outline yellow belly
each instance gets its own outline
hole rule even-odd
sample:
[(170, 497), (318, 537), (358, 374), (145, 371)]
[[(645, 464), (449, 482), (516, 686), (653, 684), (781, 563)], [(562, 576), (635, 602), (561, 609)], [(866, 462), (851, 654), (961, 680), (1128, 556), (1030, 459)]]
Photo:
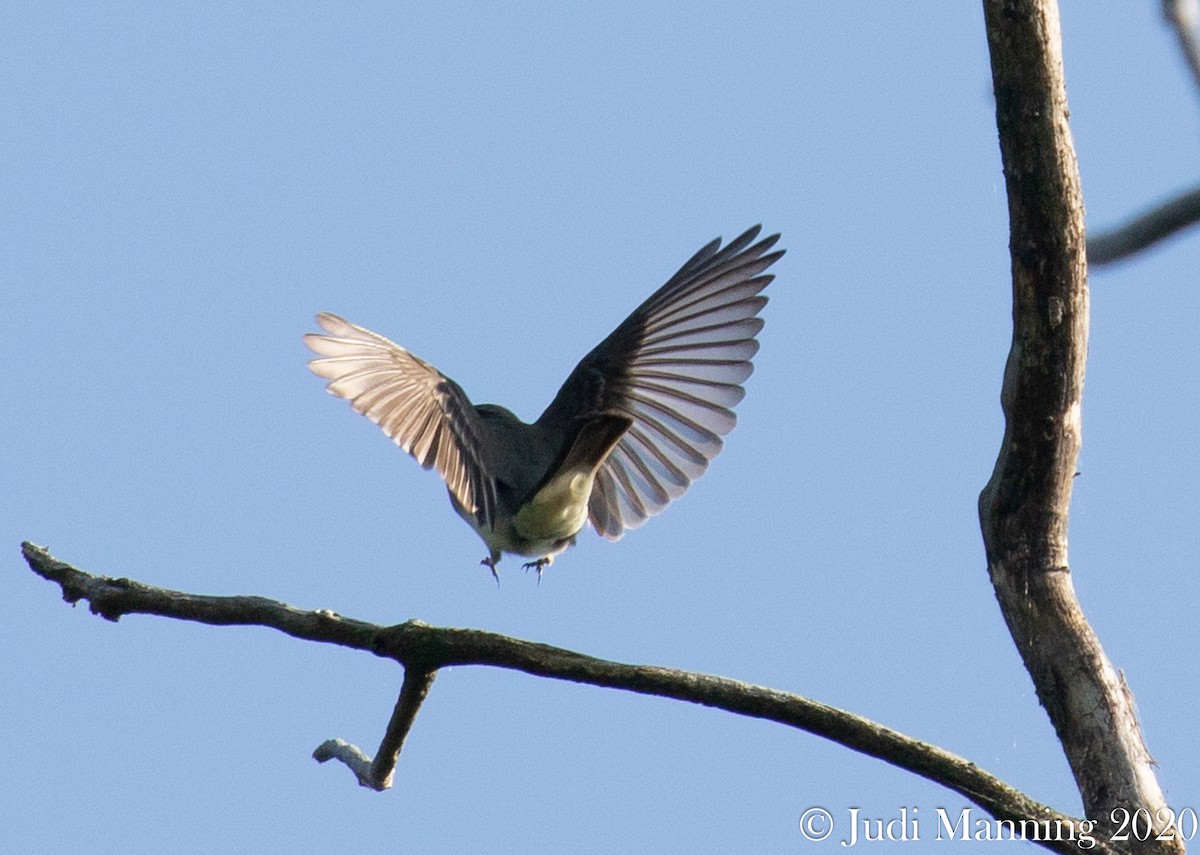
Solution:
[(591, 473), (576, 471), (572, 473), (565, 473), (547, 483), (516, 515), (513, 522), (515, 532), (521, 539), (534, 543), (552, 544), (575, 536), (582, 530), (588, 518), (588, 504), (593, 484), (594, 477)]

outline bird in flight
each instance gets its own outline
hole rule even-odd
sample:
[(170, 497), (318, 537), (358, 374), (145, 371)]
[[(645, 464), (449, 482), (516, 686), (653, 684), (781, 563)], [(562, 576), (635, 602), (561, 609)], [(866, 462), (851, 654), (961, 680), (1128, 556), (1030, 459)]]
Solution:
[(764, 272), (785, 253), (774, 248), (779, 234), (760, 239), (757, 225), (723, 247), (719, 237), (702, 248), (577, 364), (545, 411), (531, 424), (496, 404), (473, 405), (459, 384), (393, 341), (329, 313), (315, 317), (324, 333), (306, 333), (303, 343), (318, 356), (308, 363), (312, 372), (327, 380), (327, 391), (347, 400), (425, 468), (434, 468), (445, 481), (454, 510), (479, 534), (490, 552), (482, 561), (494, 575), (503, 552), (526, 557), (539, 573), (572, 544), (588, 520), (600, 535), (615, 541), (681, 496), (714, 459), (737, 421), (732, 409), (745, 395), (741, 384), (752, 373), (766, 297), (760, 293), (774, 277)]

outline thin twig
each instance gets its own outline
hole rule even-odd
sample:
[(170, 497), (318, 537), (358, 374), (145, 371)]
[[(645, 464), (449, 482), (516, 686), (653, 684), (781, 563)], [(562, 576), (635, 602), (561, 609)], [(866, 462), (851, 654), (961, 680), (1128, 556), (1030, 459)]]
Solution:
[(1196, 83), (1200, 88), (1200, 44), (1197, 39), (1196, 33), (1200, 20), (1200, 3), (1195, 0), (1163, 0), (1163, 12), (1164, 16), (1175, 32), (1185, 59), (1192, 73)]
[(1151, 246), (1200, 221), (1200, 187), (1196, 187), (1162, 203), (1118, 227), (1090, 235), (1087, 242), (1088, 263), (1096, 266), (1109, 264), (1129, 257)]
[(340, 760), (354, 772), (360, 785), (378, 791), (386, 790), (392, 786), (394, 769), (405, 739), (413, 724), (416, 716), (432, 685), (437, 672), (407, 666), (401, 691), (379, 748), (373, 761), (358, 748), (340, 739), (326, 740), (313, 753), (313, 758), (322, 763), (334, 758)]
[[(1128, 258), (1200, 221), (1200, 186), (1179, 194), (1138, 215), (1128, 222), (1110, 229), (1093, 233), (1087, 240), (1088, 262), (1094, 266), (1103, 266)], [(1200, 87), (1200, 41), (1197, 37), (1197, 29), (1200, 24), (1200, 2), (1196, 0), (1162, 0), (1163, 15), (1174, 31), (1184, 58), (1199, 89)]]
[[(405, 684), (375, 761), (343, 740), (329, 740), (314, 753), (318, 760), (338, 759), (346, 763), (365, 787), (386, 789), (399, 748), (438, 668), (450, 665), (484, 665), (512, 669), (535, 675), (687, 701), (804, 730), (912, 772), (944, 786), (978, 804), (996, 818), (1077, 829), (1083, 821), (1052, 810), (961, 757), (848, 712), (793, 694), (718, 676), (652, 666), (631, 665), (599, 659), (572, 651), (478, 630), (433, 627), (415, 620), (387, 628), (347, 618), (328, 611), (306, 611), (261, 597), (200, 596), (155, 587), (131, 580), (94, 576), (54, 558), (44, 548), (24, 542), (22, 551), (33, 572), (60, 585), (68, 602), (88, 601), (92, 611), (114, 622), (127, 613), (145, 613), (217, 625), (261, 625), (304, 639), (360, 649), (401, 663), (406, 669)], [(1054, 851), (1078, 854), (1076, 842), (1061, 838), (1038, 841)], [(1120, 851), (1098, 838), (1093, 852), (1112, 853)]]

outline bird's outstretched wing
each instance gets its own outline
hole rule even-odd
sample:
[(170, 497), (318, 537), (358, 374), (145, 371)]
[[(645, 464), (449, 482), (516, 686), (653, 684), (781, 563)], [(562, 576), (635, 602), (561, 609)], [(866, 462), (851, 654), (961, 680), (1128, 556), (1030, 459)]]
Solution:
[(488, 527), (495, 521), (496, 486), (480, 454), (479, 417), (461, 387), (432, 366), (386, 338), (329, 313), (320, 313), (315, 318), (328, 335), (313, 333), (304, 335), (304, 344), (319, 356), (308, 363), (313, 372), (329, 381), (326, 388), (330, 392), (349, 401), (353, 409), (377, 424), (401, 448), (412, 455), (425, 468), (434, 467), (458, 502)]
[(634, 423), (599, 470), (589, 502), (589, 517), (599, 534), (617, 540), (625, 530), (639, 526), (685, 492), (722, 448), (722, 437), (735, 427), (736, 418), (731, 408), (745, 395), (741, 384), (753, 371), (751, 359), (759, 348), (755, 337), (764, 324), (758, 314), (768, 299), (760, 293), (774, 277), (763, 272), (785, 253), (781, 250), (769, 252), (779, 238), (778, 234), (756, 241), (761, 227), (755, 226), (722, 248), (720, 238), (706, 245), (578, 364), (538, 422), (556, 426), (592, 413), (610, 412), (628, 415)]

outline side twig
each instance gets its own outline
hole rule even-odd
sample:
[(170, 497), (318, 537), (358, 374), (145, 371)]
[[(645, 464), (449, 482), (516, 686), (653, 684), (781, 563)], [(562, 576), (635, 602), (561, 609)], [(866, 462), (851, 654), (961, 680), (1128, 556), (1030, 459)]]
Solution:
[(1175, 32), (1185, 59), (1198, 87), (1200, 87), (1200, 44), (1197, 39), (1197, 29), (1200, 24), (1200, 3), (1196, 0), (1163, 0), (1163, 10), (1164, 16)]
[(1110, 264), (1132, 256), (1188, 227), (1200, 223), (1200, 187), (1196, 187), (1158, 205), (1119, 227), (1093, 234), (1087, 239), (1087, 254), (1089, 263), (1096, 265)]
[[(1058, 852), (1078, 854), (1078, 835), (1086, 832), (1081, 820), (1052, 810), (961, 757), (848, 712), (797, 695), (718, 676), (658, 667), (617, 663), (555, 647), (477, 630), (433, 627), (417, 621), (386, 627), (346, 618), (329, 611), (307, 611), (261, 597), (196, 595), (154, 587), (132, 580), (94, 576), (57, 559), (41, 547), (24, 542), (22, 552), (33, 572), (60, 585), (67, 602), (88, 601), (93, 612), (113, 622), (128, 613), (150, 614), (216, 625), (257, 625), (275, 629), (297, 638), (361, 649), (404, 665), (405, 682), (375, 760), (342, 740), (329, 740), (316, 750), (317, 760), (339, 759), (349, 766), (363, 786), (384, 790), (390, 785), (397, 754), (438, 669), (450, 665), (485, 665), (521, 671), (534, 675), (691, 702), (754, 718), (770, 720), (820, 736), (934, 781), (974, 802), (997, 819), (1023, 823), (1024, 836)], [(1115, 853), (1121, 851), (1097, 836), (1092, 852)]]
[(373, 760), (356, 747), (340, 739), (326, 740), (313, 753), (314, 759), (321, 763), (334, 759), (340, 760), (354, 772), (360, 785), (378, 791), (386, 790), (392, 786), (394, 769), (404, 741), (414, 722), (417, 712), (427, 696), (437, 672), (407, 666), (401, 691), (379, 748)]
[[(1175, 196), (1142, 213), (1126, 223), (1091, 235), (1087, 242), (1088, 262), (1095, 266), (1108, 265), (1134, 255), (1190, 226), (1200, 222), (1200, 186)], [(1197, 30), (1200, 25), (1200, 0), (1162, 0), (1163, 15), (1174, 31), (1185, 61), (1200, 89), (1200, 41), (1197, 37)]]

